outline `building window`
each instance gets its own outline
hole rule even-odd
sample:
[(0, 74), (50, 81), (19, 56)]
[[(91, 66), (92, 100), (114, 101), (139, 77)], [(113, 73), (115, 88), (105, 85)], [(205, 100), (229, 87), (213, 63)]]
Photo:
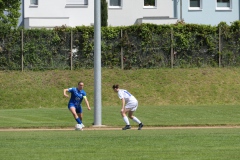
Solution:
[(38, 5), (38, 0), (30, 0), (30, 5)]
[(231, 9), (231, 0), (217, 0), (217, 9)]
[(147, 6), (155, 7), (156, 5), (155, 0), (144, 0), (144, 7), (149, 7)]
[(202, 9), (202, 0), (189, 0), (189, 9), (192, 10), (198, 10)]
[(88, 0), (66, 0), (66, 4), (69, 5), (88, 5)]
[(109, 0), (109, 6), (112, 7), (121, 7), (121, 0)]
[(200, 8), (200, 0), (190, 0), (190, 7), (196, 7)]

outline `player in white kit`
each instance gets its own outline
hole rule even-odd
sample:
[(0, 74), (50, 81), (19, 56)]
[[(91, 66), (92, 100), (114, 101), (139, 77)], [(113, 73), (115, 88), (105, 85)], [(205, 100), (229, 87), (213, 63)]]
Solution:
[[(136, 98), (126, 90), (124, 89), (119, 89), (119, 85), (117, 84), (112, 86), (113, 90), (118, 93), (118, 96), (122, 102), (121, 114), (125, 123), (126, 123), (126, 126), (121, 129), (124, 130), (131, 129), (130, 123), (128, 118), (129, 116), (130, 120), (131, 119), (139, 125), (138, 130), (141, 130), (143, 126), (143, 124), (137, 117), (133, 116), (134, 110), (135, 112), (138, 106), (138, 102)], [(127, 116), (127, 112), (128, 113), (128, 117)]]

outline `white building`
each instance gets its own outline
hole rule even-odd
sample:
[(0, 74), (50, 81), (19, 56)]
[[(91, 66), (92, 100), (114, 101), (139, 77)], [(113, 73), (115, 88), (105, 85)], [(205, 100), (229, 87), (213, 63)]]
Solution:
[[(177, 21), (177, 20), (174, 16), (174, 1), (172, 0), (155, 0), (155, 4), (150, 5), (144, 4), (144, 0), (107, 0), (108, 2), (108, 24), (111, 26), (127, 26), (142, 23), (166, 24), (170, 24), (178, 22)], [(111, 1), (116, 1), (119, 3), (111, 3)]]
[[(20, 18), (19, 25), (21, 25), (25, 28), (51, 28), (64, 25), (71, 27), (80, 26), (84, 25), (89, 26), (94, 24), (94, 0), (22, 0), (22, 9), (21, 11), (22, 15)], [(175, 13), (175, 7), (176, 0), (155, 0), (155, 3), (151, 4), (146, 4), (145, 0), (106, 0), (108, 4), (108, 26), (126, 26), (143, 23), (166, 24), (170, 24), (178, 22), (174, 17)]]
[(176, 17), (180, 18), (178, 19), (183, 19), (186, 23), (203, 24), (215, 26), (219, 24), (221, 22), (225, 22), (229, 25), (233, 22), (239, 20), (240, 16), (240, 1), (238, 0), (179, 0), (178, 5), (178, 12)]

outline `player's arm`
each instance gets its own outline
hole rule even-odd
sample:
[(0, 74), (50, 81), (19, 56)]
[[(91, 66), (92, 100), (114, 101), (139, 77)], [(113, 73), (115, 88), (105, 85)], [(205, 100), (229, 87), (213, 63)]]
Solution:
[(91, 110), (88, 100), (86, 96), (83, 96), (84, 99), (87, 106), (88, 110)]
[(68, 93), (67, 95), (68, 89), (64, 89), (63, 92), (63, 93), (65, 97), (69, 97)]

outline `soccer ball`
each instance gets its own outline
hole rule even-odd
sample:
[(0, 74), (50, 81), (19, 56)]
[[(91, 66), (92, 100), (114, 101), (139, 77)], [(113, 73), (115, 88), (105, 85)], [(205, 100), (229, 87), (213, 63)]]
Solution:
[(80, 124), (76, 124), (75, 126), (75, 130), (78, 130), (76, 131), (81, 130), (82, 130), (82, 125)]

